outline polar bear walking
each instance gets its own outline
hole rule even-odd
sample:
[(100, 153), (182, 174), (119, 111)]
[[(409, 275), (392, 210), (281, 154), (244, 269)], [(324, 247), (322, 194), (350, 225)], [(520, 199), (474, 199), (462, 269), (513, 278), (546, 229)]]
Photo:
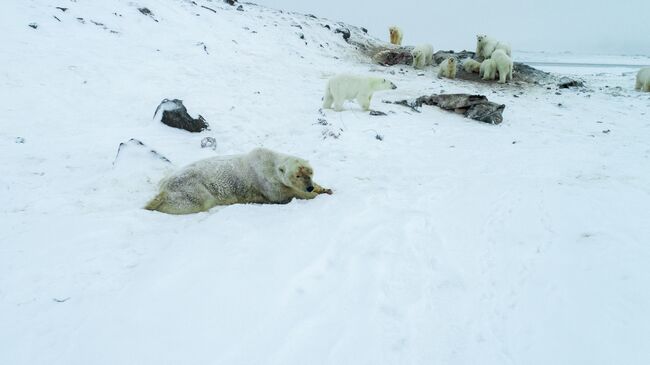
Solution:
[(504, 51), (508, 56), (512, 57), (511, 47), (506, 43), (500, 42), (492, 38), (485, 35), (477, 35), (476, 57), (480, 60), (486, 59), (490, 58), (492, 54), (495, 50), (500, 49)]
[(433, 46), (429, 44), (423, 44), (414, 48), (411, 53), (413, 57), (413, 67), (417, 69), (421, 69), (431, 64), (433, 59)]
[(455, 58), (454, 57), (450, 57), (441, 62), (439, 66), (438, 75), (440, 77), (446, 77), (452, 79), (454, 79), (456, 75), (457, 71), (457, 62)]
[(513, 61), (502, 49), (498, 49), (493, 52), (491, 58), (494, 62), (497, 70), (499, 74), (499, 80), (498, 82), (502, 84), (507, 82), (508, 79), (512, 81), (513, 65)]
[(647, 68), (642, 68), (637, 74), (636, 78), (636, 82), (635, 89), (639, 91), (650, 92), (650, 67), (645, 67)]
[(148, 210), (154, 210), (171, 214), (187, 214), (205, 211), (217, 205), (227, 205), (239, 203), (253, 203), (284, 204), (290, 202), (293, 198), (304, 199), (313, 199), (319, 194), (332, 194), (331, 190), (322, 187), (312, 181), (313, 170), (306, 160), (258, 147), (247, 154), (209, 158), (193, 163), (161, 181), (159, 193), (144, 207)]
[(369, 77), (345, 74), (339, 74), (331, 78), (327, 84), (322, 107), (326, 109), (332, 108), (332, 103), (334, 106), (334, 111), (343, 111), (343, 103), (347, 100), (355, 100), (365, 111), (369, 110), (372, 97), (374, 92), (382, 90), (388, 90), (397, 88), (393, 83), (385, 79), (374, 77)]
[(390, 28), (389, 26), (390, 43), (396, 45), (401, 45), (403, 36), (402, 30), (399, 27), (395, 26), (391, 26)]

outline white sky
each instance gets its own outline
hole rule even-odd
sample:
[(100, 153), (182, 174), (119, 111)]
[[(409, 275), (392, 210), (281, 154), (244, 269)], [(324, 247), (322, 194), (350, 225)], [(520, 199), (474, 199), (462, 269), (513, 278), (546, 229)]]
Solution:
[(450, 2), (452, 10), (442, 10), (442, 1), (394, 0), (329, 0), (325, 1), (285, 0), (252, 0), (259, 4), (288, 11), (297, 11), (365, 27), (375, 36), (388, 39), (388, 26), (395, 24), (401, 27), (404, 33), (404, 44), (431, 43), (435, 49), (475, 49), (475, 34), (483, 33), (511, 43), (514, 50), (545, 51), (569, 51), (580, 53), (650, 55), (650, 0), (620, 0), (616, 1), (556, 0), (533, 1), (519, 0), (496, 0), (492, 1), (464, 0)]

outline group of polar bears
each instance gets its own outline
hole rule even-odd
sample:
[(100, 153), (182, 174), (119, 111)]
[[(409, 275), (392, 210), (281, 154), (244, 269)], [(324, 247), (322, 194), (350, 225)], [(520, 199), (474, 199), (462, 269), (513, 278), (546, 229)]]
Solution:
[[(512, 75), (514, 67), (511, 48), (507, 43), (501, 42), (485, 35), (477, 35), (477, 44), (475, 57), (482, 62), (469, 58), (462, 61), (461, 65), (466, 72), (477, 73), (485, 80), (495, 80), (498, 73), (499, 79), (499, 83), (505, 83), (509, 80), (512, 80)], [(429, 44), (422, 44), (414, 48), (411, 52), (413, 59), (412, 66), (417, 69), (421, 69), (433, 63), (433, 47)], [(441, 62), (438, 72), (438, 76), (454, 79), (457, 72), (458, 62), (455, 57), (449, 57)], [(390, 40), (391, 44), (397, 45), (401, 45), (403, 34), (401, 28), (392, 25), (389, 29)]]
[[(158, 193), (144, 208), (171, 214), (188, 214), (206, 211), (215, 206), (242, 203), (255, 203), (278, 204), (288, 203), (293, 199), (312, 199), (321, 194), (332, 194), (332, 190), (320, 186), (313, 181), (313, 169), (306, 160), (267, 149), (257, 148), (246, 154), (210, 158), (199, 161), (182, 169), (161, 181)], [(398, 88), (391, 81), (381, 78), (341, 74), (333, 77), (328, 81), (323, 102), (323, 108), (332, 108), (337, 111), (341, 111), (346, 100), (355, 100), (364, 110), (368, 110), (374, 92), (381, 90), (390, 90)], [(483, 62), (472, 59), (464, 59), (461, 64), (465, 71), (479, 73), (484, 80), (493, 80), (498, 72), (500, 83), (505, 83), (508, 79), (512, 80), (513, 65), (510, 46), (483, 35), (477, 35), (476, 57)], [(413, 49), (413, 67), (422, 68), (432, 63), (433, 49), (432, 45), (421, 45)], [(457, 62), (454, 57), (449, 57), (440, 64), (439, 76), (454, 78), (456, 74)], [(637, 75), (635, 89), (650, 92), (650, 67), (639, 70)], [(390, 42), (399, 45), (402, 40), (402, 31), (396, 27), (390, 27)]]

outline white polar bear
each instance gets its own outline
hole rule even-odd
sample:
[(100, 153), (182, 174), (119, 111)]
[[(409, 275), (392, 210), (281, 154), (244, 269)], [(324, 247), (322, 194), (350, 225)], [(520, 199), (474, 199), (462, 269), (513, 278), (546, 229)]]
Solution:
[(496, 77), (496, 70), (497, 72), (496, 62), (492, 59), (486, 59), (481, 63), (480, 67), (479, 76), (484, 80), (494, 80)]
[(391, 82), (383, 78), (361, 76), (345, 74), (340, 74), (333, 77), (328, 81), (323, 102), (323, 109), (330, 109), (334, 104), (334, 111), (343, 111), (343, 103), (347, 100), (355, 100), (365, 111), (369, 110), (370, 103), (374, 92), (382, 90), (388, 90), (398, 88)]
[(649, 92), (650, 92), (650, 67), (645, 67), (647, 68), (643, 68), (637, 73), (635, 89), (640, 91)]
[(507, 82), (508, 79), (512, 81), (513, 67), (513, 61), (503, 50), (499, 49), (493, 52), (491, 58), (494, 62), (497, 70), (499, 74), (499, 80), (498, 82), (502, 84)]
[(495, 50), (500, 49), (504, 51), (508, 56), (512, 56), (511, 51), (511, 47), (506, 43), (500, 42), (492, 38), (485, 35), (477, 35), (476, 58), (480, 60), (486, 59), (490, 58), (492, 54)]
[(433, 59), (433, 49), (432, 45), (428, 44), (423, 44), (414, 48), (411, 53), (413, 57), (413, 67), (417, 69), (421, 69), (431, 64)]
[(464, 70), (469, 73), (479, 73), (480, 69), (481, 63), (475, 60), (470, 58), (467, 58), (462, 61), (462, 65)]
[(390, 26), (389, 29), (390, 39), (390, 43), (396, 45), (401, 45), (403, 36), (402, 30), (398, 27), (396, 26)]
[(440, 77), (447, 77), (453, 79), (455, 78), (457, 71), (457, 62), (455, 58), (454, 57), (450, 57), (444, 60), (443, 60), (439, 66), (438, 75)]
[(319, 194), (332, 194), (332, 190), (323, 188), (312, 181), (313, 171), (308, 162), (302, 159), (258, 147), (247, 154), (216, 157), (201, 160), (190, 165), (161, 181), (159, 193), (144, 208), (148, 210), (154, 210), (171, 214), (187, 214), (205, 211), (217, 205), (227, 205), (239, 203), (253, 203), (284, 204), (290, 202), (293, 198), (304, 199), (313, 199)]

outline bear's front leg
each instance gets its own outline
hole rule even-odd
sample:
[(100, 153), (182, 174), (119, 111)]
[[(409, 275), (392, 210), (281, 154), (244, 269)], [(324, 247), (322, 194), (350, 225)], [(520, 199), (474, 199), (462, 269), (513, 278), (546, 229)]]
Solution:
[(312, 191), (318, 194), (325, 194), (332, 195), (333, 193), (333, 191), (332, 190), (328, 188), (324, 188), (319, 185), (315, 183), (313, 183), (314, 190)]

